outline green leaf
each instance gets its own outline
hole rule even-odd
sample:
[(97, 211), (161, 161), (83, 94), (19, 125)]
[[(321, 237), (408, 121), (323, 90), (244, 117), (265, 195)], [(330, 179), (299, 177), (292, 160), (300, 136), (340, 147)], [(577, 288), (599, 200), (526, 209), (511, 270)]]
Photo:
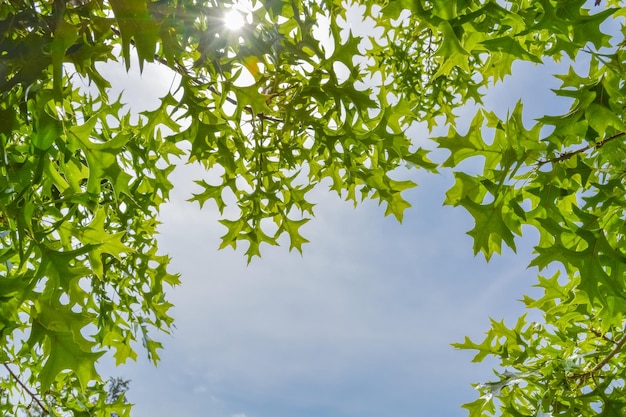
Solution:
[(80, 382), (82, 390), (86, 388), (90, 381), (99, 381), (100, 377), (95, 367), (95, 362), (106, 352), (93, 352), (90, 350), (85, 351), (82, 345), (77, 343), (73, 332), (55, 332), (51, 331), (47, 333), (49, 348), (49, 356), (39, 374), (40, 388), (42, 392), (46, 392), (59, 374), (64, 371), (73, 371)]
[(482, 41), (481, 44), (485, 47), (492, 53), (496, 52), (498, 53), (512, 55), (516, 59), (526, 60), (537, 63), (542, 63), (541, 58), (531, 54), (521, 45), (519, 41), (511, 37), (507, 36), (493, 39), (487, 39)]
[(120, 259), (122, 255), (132, 253), (133, 249), (125, 245), (122, 241), (124, 233), (120, 232), (111, 234), (107, 232), (108, 227), (105, 223), (107, 219), (107, 213), (103, 210), (97, 210), (88, 226), (82, 227), (78, 227), (67, 224), (63, 224), (62, 228), (67, 231), (84, 245), (90, 249), (89, 252), (90, 265), (94, 273), (97, 277), (102, 279), (104, 275), (103, 262), (103, 255), (106, 254), (114, 257)]
[(490, 399), (481, 397), (472, 402), (461, 405), (463, 409), (464, 407), (469, 413), (469, 417), (481, 417), (485, 415), (485, 413), (493, 414), (495, 411), (494, 402)]
[(152, 62), (154, 60), (155, 52), (159, 34), (159, 26), (149, 13), (147, 0), (111, 0), (110, 4), (118, 24), (122, 39), (122, 49), (127, 69), (130, 69), (130, 48), (131, 42), (136, 49), (139, 60), (140, 69), (143, 69), (144, 61)]
[(222, 219), (218, 221), (229, 229), (228, 230), (227, 233), (221, 237), (222, 242), (219, 248), (220, 250), (230, 245), (234, 250), (236, 247), (236, 243), (240, 234), (246, 225), (245, 221), (239, 220), (232, 220)]
[(292, 220), (288, 218), (284, 218), (282, 225), (283, 229), (288, 233), (290, 240), (290, 250), (296, 249), (298, 252), (302, 253), (302, 244), (310, 242), (302, 236), (299, 232), (299, 228), (306, 223), (311, 219)]
[(469, 52), (464, 49), (453, 28), (448, 21), (442, 21), (439, 25), (438, 29), (442, 36), (442, 41), (435, 55), (441, 58), (441, 63), (438, 70), (433, 77), (437, 78), (441, 76), (448, 76), (454, 67), (458, 67), (464, 71), (469, 73)]
[(413, 11), (411, 12), (420, 11), (416, 0), (386, 0), (382, 5), (382, 13), (391, 19), (397, 19), (403, 10)]
[(53, 80), (55, 93), (59, 102), (61, 101), (63, 74), (63, 64), (67, 50), (75, 43), (79, 36), (77, 29), (74, 25), (61, 17), (58, 21), (50, 48), (51, 59), (53, 68)]
[(109, 179), (114, 188), (117, 196), (122, 193), (131, 194), (129, 187), (132, 178), (120, 165), (118, 158), (118, 154), (125, 149), (125, 146), (131, 137), (120, 135), (115, 138), (103, 143), (99, 143), (92, 141), (91, 136), (94, 126), (99, 122), (96, 116), (92, 116), (85, 124), (70, 129), (70, 141), (75, 143), (76, 147), (80, 147), (85, 153), (89, 170), (89, 174), (87, 186), (87, 191), (94, 194), (98, 194), (101, 190), (102, 182), (103, 179)]
[(432, 8), (432, 14), (444, 20), (451, 20), (457, 17), (457, 1), (455, 0), (454, 1), (434, 2)]
[(201, 181), (193, 181), (197, 184), (201, 186), (205, 189), (202, 193), (198, 194), (193, 194), (193, 197), (188, 201), (197, 201), (202, 209), (205, 202), (210, 199), (214, 200), (221, 214), (223, 214), (223, 211), (226, 205), (222, 197), (222, 193), (224, 188), (223, 186), (214, 186), (203, 180)]
[(477, 204), (469, 199), (465, 199), (460, 202), (470, 213), (473, 217), (475, 222), (475, 227), (467, 233), (474, 239), (474, 254), (482, 252), (488, 261), (493, 253), (501, 254), (501, 246), (502, 240), (515, 251), (516, 249), (514, 235), (504, 219), (503, 214), (504, 207), (501, 203)]
[(481, 155), (485, 155), (486, 159), (485, 168), (494, 168), (499, 155), (496, 150), (490, 151), (489, 146), (483, 141), (481, 130), (484, 124), (485, 120), (483, 113), (479, 111), (474, 117), (470, 125), (466, 135), (461, 135), (451, 128), (447, 137), (436, 138), (439, 147), (450, 150), (450, 155), (443, 164), (444, 167), (457, 167), (464, 159)]
[(41, 109), (38, 116), (33, 134), (32, 141), (35, 147), (41, 150), (48, 150), (52, 145), (62, 134), (62, 126), (60, 121), (50, 115), (45, 110)]
[(455, 184), (446, 193), (446, 197), (444, 204), (456, 206), (460, 205), (467, 199), (472, 202), (481, 203), (486, 195), (486, 189), (482, 184), (479, 178), (462, 172), (457, 172), (454, 174), (455, 180)]

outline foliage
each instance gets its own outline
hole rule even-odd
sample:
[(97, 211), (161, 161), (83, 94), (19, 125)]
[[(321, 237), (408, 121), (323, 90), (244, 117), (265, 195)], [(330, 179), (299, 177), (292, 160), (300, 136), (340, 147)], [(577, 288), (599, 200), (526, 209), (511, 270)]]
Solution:
[[(538, 278), (545, 295), (538, 299), (525, 298), (526, 306), (542, 311), (545, 323), (527, 323), (523, 317), (511, 328), (496, 321), (482, 344), (466, 340), (457, 347), (478, 350), (476, 361), (493, 354), (504, 368), (496, 382), (478, 385), (482, 397), (466, 406), (471, 415), (619, 415), (623, 414), (625, 270), (624, 114), (623, 47), (621, 33), (603, 34), (600, 25), (615, 16), (624, 18), (626, 11), (616, 0), (587, 7), (582, 0), (487, 0), (362, 2), (358, 7), (371, 31), (360, 36), (347, 24), (346, 3), (336, 0), (260, 2), (245, 10), (245, 24), (238, 32), (226, 29), (223, 17), (233, 4), (208, 0), (58, 0), (50, 1), (2, 0), (0, 8), (0, 358), (8, 372), (0, 381), (0, 412), (20, 416), (37, 400), (50, 415), (128, 416), (128, 406), (111, 405), (94, 363), (109, 349), (119, 364), (136, 357), (136, 342), (140, 340), (156, 363), (160, 344), (151, 337), (154, 330), (167, 331), (172, 324), (163, 287), (179, 283), (167, 268), (169, 259), (158, 252), (155, 239), (159, 206), (168, 199), (173, 157), (182, 156), (208, 169), (192, 199), (202, 206), (209, 201), (224, 215), (221, 248), (246, 243), (248, 260), (260, 254), (260, 245), (288, 240), (290, 249), (301, 251), (306, 240), (298, 230), (315, 212), (307, 192), (324, 183), (348, 201), (376, 198), (399, 221), (408, 205), (401, 193), (415, 184), (394, 178), (402, 165), (429, 170), (452, 168), (457, 182), (446, 194), (446, 204), (465, 207), (475, 219), (474, 250), (488, 259), (505, 245), (513, 248), (525, 225), (540, 231), (533, 265), (541, 269), (561, 266), (562, 277)], [(563, 86), (555, 93), (573, 101), (570, 113), (544, 117), (528, 130), (523, 124), (521, 103), (503, 120), (481, 107), (485, 88), (509, 75), (514, 61), (542, 62), (565, 58), (588, 64), (588, 72), (559, 74)], [(111, 94), (105, 65), (132, 67), (135, 59), (140, 69), (152, 63), (166, 67), (176, 77), (175, 85), (154, 110), (135, 115)], [(449, 125), (449, 135), (431, 139), (451, 154), (439, 167), (404, 133), (414, 123)], [(468, 133), (457, 131), (454, 111), (469, 103), (478, 107)], [(479, 162), (484, 170), (477, 175), (463, 171), (462, 162), (469, 158)]]
[[(542, 312), (544, 323), (528, 322), (522, 316), (513, 327), (494, 321), (483, 343), (474, 343), (468, 339), (456, 347), (477, 350), (476, 362), (490, 355), (496, 357), (504, 369), (496, 373), (498, 381), (477, 385), (482, 397), (466, 406), (471, 416), (493, 415), (538, 416), (622, 415), (625, 411), (624, 394), (625, 360), (622, 350), (626, 337), (624, 332), (626, 257), (624, 238), (626, 230), (626, 166), (624, 110), (626, 95), (623, 76), (624, 46), (622, 34), (614, 34), (615, 39), (601, 32), (599, 25), (613, 15), (623, 17), (626, 8), (609, 8), (590, 14), (582, 1), (563, 2), (517, 2), (514, 14), (496, 6), (478, 25), (463, 20), (474, 11), (472, 6), (446, 14), (444, 21), (450, 21), (459, 44), (467, 53), (468, 74), (474, 79), (496, 79), (510, 69), (500, 64), (517, 59), (539, 62), (549, 58), (558, 59), (564, 54), (588, 65), (582, 75), (573, 70), (557, 76), (563, 82), (555, 94), (572, 99), (571, 110), (565, 115), (541, 117), (529, 130), (522, 124), (522, 104), (518, 105), (504, 121), (480, 108), (465, 136), (451, 127), (448, 136), (434, 139), (451, 154), (443, 165), (454, 168), (466, 158), (481, 158), (482, 171), (478, 176), (456, 171), (456, 183), (446, 194), (446, 204), (465, 207), (475, 219), (475, 227), (468, 233), (474, 238), (474, 250), (488, 257), (500, 252), (503, 243), (515, 250), (515, 235), (522, 235), (522, 226), (531, 226), (540, 233), (531, 267), (559, 269), (551, 278), (540, 277), (537, 285), (544, 294), (536, 300), (525, 295), (525, 306)], [(497, 36), (484, 37), (489, 16), (495, 17)], [(432, 9), (423, 19), (435, 19), (441, 25), (441, 14)]]

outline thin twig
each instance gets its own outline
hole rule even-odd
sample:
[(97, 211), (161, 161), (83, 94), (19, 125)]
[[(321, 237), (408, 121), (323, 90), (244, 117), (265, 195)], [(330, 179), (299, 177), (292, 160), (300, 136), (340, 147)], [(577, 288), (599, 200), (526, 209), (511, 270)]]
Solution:
[(15, 374), (6, 362), (3, 365), (9, 373), (22, 388), (32, 399), (38, 406), (43, 412), (43, 413), (48, 415), (50, 414), (45, 406), (37, 396), (21, 381), (16, 373)]
[(599, 142), (585, 146), (585, 147), (561, 154), (558, 157), (537, 161), (536, 167), (540, 167), (547, 163), (552, 163), (561, 162), (569, 159), (574, 156), (578, 154), (586, 151), (590, 149), (598, 149), (605, 145), (608, 142), (626, 135), (626, 132), (620, 132), (616, 134), (604, 139)]

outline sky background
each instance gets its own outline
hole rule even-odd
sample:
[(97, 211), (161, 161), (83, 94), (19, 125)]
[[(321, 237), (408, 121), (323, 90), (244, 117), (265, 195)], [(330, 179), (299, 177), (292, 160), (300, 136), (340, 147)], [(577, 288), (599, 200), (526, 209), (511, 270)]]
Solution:
[[(158, 335), (165, 346), (158, 369), (152, 366), (141, 351), (139, 361), (115, 368), (107, 358), (100, 365), (101, 373), (131, 380), (128, 399), (135, 404), (134, 417), (283, 417), (466, 416), (460, 405), (477, 397), (470, 384), (491, 379), (493, 363), (472, 364), (472, 352), (457, 351), (449, 345), (469, 336), (478, 341), (489, 327), (489, 318), (511, 322), (524, 312), (521, 295), (538, 293), (530, 287), (536, 282), (536, 270), (527, 269), (535, 239), (530, 229), (519, 242), (517, 255), (507, 249), (487, 264), (481, 256), (473, 257), (471, 238), (464, 233), (473, 227), (471, 216), (461, 208), (442, 206), (446, 190), (454, 183), (450, 171), (435, 175), (414, 171), (406, 174), (420, 185), (405, 195), (414, 207), (406, 211), (403, 225), (384, 215), (384, 208), (369, 200), (355, 209), (322, 186), (310, 194), (316, 204), (316, 217), (300, 229), (311, 242), (304, 247), (304, 254), (287, 252), (288, 246), (263, 248), (263, 257), (246, 266), (245, 249), (216, 251), (225, 230), (218, 222), (215, 208), (209, 204), (202, 210), (186, 201), (197, 189), (192, 182), (207, 175), (197, 166), (180, 166), (172, 175), (175, 185), (170, 202), (161, 209), (160, 250), (172, 257), (171, 271), (182, 274), (182, 285), (168, 292), (177, 328), (172, 336)], [(555, 100), (550, 90), (560, 83), (549, 75), (559, 70), (552, 64), (542, 67), (524, 64), (516, 65), (513, 76), (490, 90), (485, 105), (503, 117), (519, 98), (525, 102), (527, 128), (534, 117), (567, 111), (568, 103)], [(148, 66), (142, 76), (125, 74), (122, 65), (111, 72), (133, 110), (148, 109), (170, 86), (173, 77), (156, 66)], [(418, 127), (410, 131), (416, 141), (425, 138), (429, 133)], [(472, 110), (466, 109), (458, 124), (467, 126)], [(447, 152), (435, 151), (433, 159), (443, 161)]]

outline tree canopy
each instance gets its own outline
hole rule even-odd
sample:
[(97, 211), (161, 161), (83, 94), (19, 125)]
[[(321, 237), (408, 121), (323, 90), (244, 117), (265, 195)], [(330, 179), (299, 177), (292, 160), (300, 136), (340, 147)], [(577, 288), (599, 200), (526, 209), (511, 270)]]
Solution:
[[(7, 373), (0, 380), (0, 411), (5, 415), (23, 415), (34, 406), (51, 415), (129, 416), (130, 408), (120, 400), (111, 404), (95, 363), (108, 349), (119, 365), (135, 357), (139, 341), (156, 364), (160, 345), (153, 335), (172, 326), (165, 289), (180, 282), (167, 268), (169, 258), (158, 251), (155, 238), (159, 206), (169, 198), (174, 156), (202, 164), (211, 175), (197, 180), (198, 192), (189, 198), (202, 206), (208, 202), (224, 215), (221, 248), (245, 244), (248, 261), (260, 253), (262, 245), (283, 243), (300, 252), (306, 239), (298, 229), (315, 214), (308, 192), (317, 186), (327, 186), (350, 202), (375, 198), (399, 221), (409, 205), (401, 193), (416, 184), (399, 176), (400, 168), (454, 171), (456, 184), (446, 193), (445, 204), (464, 207), (474, 218), (474, 252), (489, 258), (507, 246), (513, 249), (524, 228), (536, 228), (539, 236), (531, 265), (554, 274), (537, 280), (543, 296), (523, 302), (543, 315), (540, 323), (521, 318), (513, 326), (494, 321), (483, 342), (466, 341), (455, 346), (477, 351), (476, 362), (493, 355), (501, 364), (496, 380), (477, 385), (481, 397), (466, 406), (471, 417), (487, 415), (540, 416), (621, 415), (626, 411), (625, 392), (626, 234), (624, 28), (607, 30), (605, 23), (626, 17), (626, 8), (617, 1), (548, 0), (360, 1), (361, 22), (374, 28), (367, 36), (356, 32), (346, 13), (348, 3), (336, 0), (250, 2), (247, 6), (212, 0), (1, 0), (0, 17), (0, 359)], [(572, 101), (567, 114), (546, 115), (527, 128), (521, 102), (503, 119), (481, 106), (486, 89), (509, 75), (515, 61), (543, 62), (568, 58), (586, 69), (556, 75), (563, 84), (554, 93)], [(152, 63), (168, 68), (176, 81), (154, 109), (136, 115), (111, 93), (106, 64), (139, 71)], [(447, 136), (427, 138), (450, 154), (442, 164), (433, 163), (406, 131), (417, 123), (449, 128)], [(465, 105), (476, 109), (469, 131), (456, 129), (456, 112)], [(228, 30), (224, 18), (234, 8), (243, 16), (241, 29)], [(482, 166), (477, 175), (461, 167), (468, 158)]]

